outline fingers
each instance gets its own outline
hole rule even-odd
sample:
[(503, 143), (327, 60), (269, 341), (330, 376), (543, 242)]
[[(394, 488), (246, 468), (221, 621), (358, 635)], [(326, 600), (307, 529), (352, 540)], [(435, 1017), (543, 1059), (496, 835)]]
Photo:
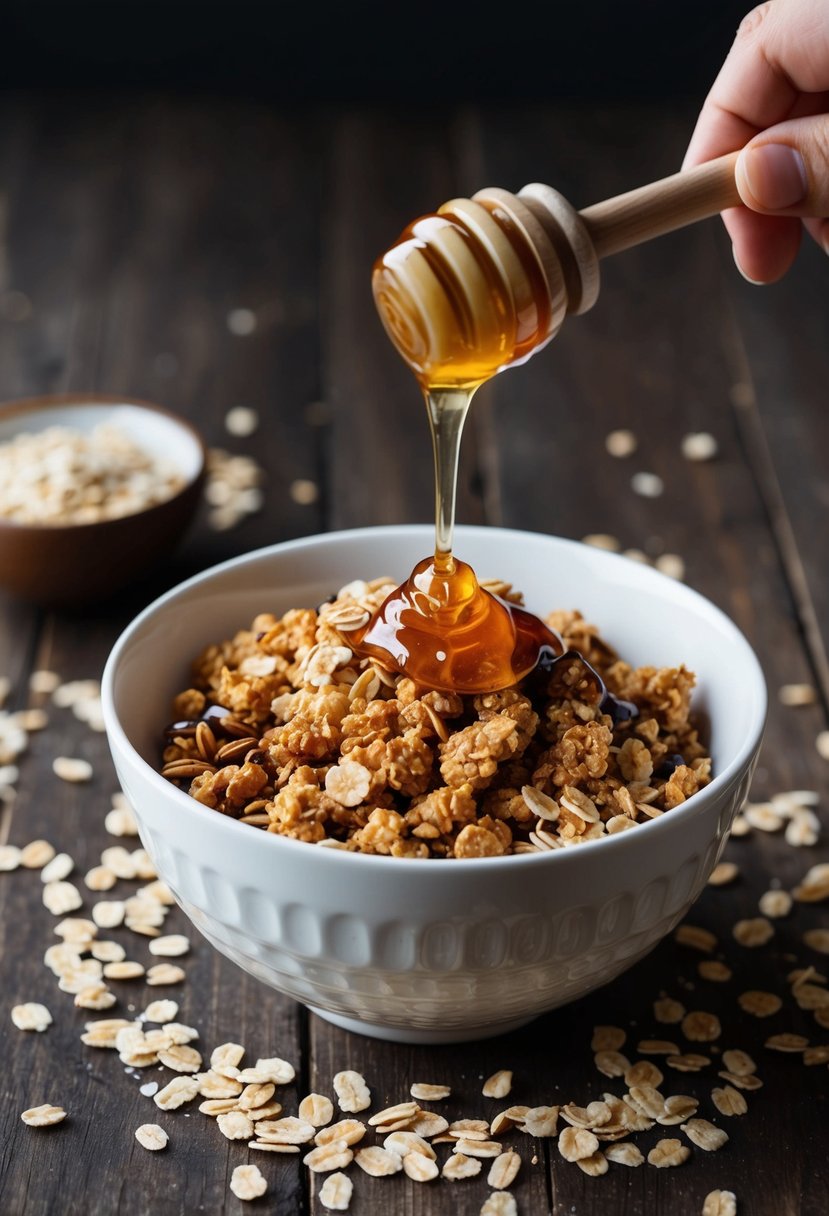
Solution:
[(690, 166), (742, 147), (760, 131), (784, 121), (794, 114), (803, 95), (822, 93), (829, 89), (829, 19), (825, 0), (772, 0), (751, 11), (741, 24), (731, 49), (703, 105), (685, 156), (684, 167)]
[(817, 217), (829, 216), (829, 114), (820, 114), (781, 123), (755, 137), (741, 153), (737, 161), (735, 177), (738, 190), (745, 205), (758, 212)]
[(723, 218), (732, 241), (734, 259), (740, 273), (749, 281), (756, 284), (769, 284), (777, 281), (790, 269), (796, 257), (800, 244), (803, 224), (798, 218), (760, 215), (741, 207), (724, 213)]

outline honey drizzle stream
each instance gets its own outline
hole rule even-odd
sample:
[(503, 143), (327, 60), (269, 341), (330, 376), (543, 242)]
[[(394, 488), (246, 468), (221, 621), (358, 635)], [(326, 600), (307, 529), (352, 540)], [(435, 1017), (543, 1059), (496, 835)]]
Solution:
[(432, 441), (435, 473), (435, 544), (434, 565), (436, 574), (450, 576), (454, 573), (453, 538), (456, 509), (457, 480), (461, 439), (464, 425), (475, 389), (431, 389), (424, 389)]

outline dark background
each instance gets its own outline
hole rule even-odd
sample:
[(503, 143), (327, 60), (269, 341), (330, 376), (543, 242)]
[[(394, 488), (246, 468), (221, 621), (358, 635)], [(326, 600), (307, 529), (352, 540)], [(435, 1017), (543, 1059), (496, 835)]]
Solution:
[(228, 91), (303, 103), (336, 100), (437, 104), (466, 97), (478, 99), (565, 97), (583, 99), (672, 97), (702, 99), (751, 0), (701, 0), (696, 5), (671, 4), (661, 0), (593, 0), (590, 4), (558, 0), (504, 0), (500, 3), (396, 3), (392, 0), (321, 0), (265, 3), (168, 0), (9, 0), (5, 8), (2, 65), (2, 87), (144, 87)]

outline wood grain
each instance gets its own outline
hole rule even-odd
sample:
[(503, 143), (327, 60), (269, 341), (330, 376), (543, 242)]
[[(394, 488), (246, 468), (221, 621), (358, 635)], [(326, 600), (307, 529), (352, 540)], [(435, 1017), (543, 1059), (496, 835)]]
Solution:
[[(527, 180), (548, 181), (577, 205), (670, 174), (679, 162), (694, 115), (651, 107), (568, 108), (561, 103), (445, 110), (358, 108), (303, 110), (203, 97), (60, 98), (11, 95), (2, 100), (0, 156), (4, 226), (0, 304), (14, 290), (31, 300), (31, 317), (0, 320), (0, 398), (60, 389), (118, 391), (159, 401), (195, 420), (211, 445), (254, 455), (265, 470), (265, 510), (227, 534), (210, 531), (206, 511), (170, 560), (115, 600), (79, 612), (47, 616), (0, 597), (0, 673), (12, 677), (11, 708), (29, 705), (28, 673), (49, 666), (66, 679), (97, 677), (120, 630), (154, 595), (193, 571), (265, 543), (326, 529), (432, 519), (432, 477), (427, 425), (415, 383), (382, 333), (369, 293), (370, 263), (414, 216), (490, 183), (515, 191)], [(753, 792), (761, 798), (787, 788), (829, 789), (813, 739), (827, 724), (825, 704), (785, 709), (775, 696), (781, 683), (824, 680), (829, 601), (825, 564), (827, 457), (826, 260), (807, 248), (784, 283), (760, 292), (738, 280), (721, 226), (713, 219), (603, 263), (600, 301), (535, 358), (483, 388), (473, 406), (464, 444), (459, 519), (573, 536), (611, 531), (625, 548), (682, 555), (688, 583), (728, 612), (756, 646), (772, 693), (769, 723)], [(749, 1049), (764, 1081), (745, 1117), (719, 1121), (709, 1101), (717, 1072), (666, 1073), (665, 1091), (695, 1094), (702, 1114), (728, 1126), (730, 1144), (674, 1170), (611, 1168), (605, 1178), (587, 1178), (548, 1141), (511, 1136), (524, 1161), (514, 1189), (521, 1213), (536, 1216), (696, 1216), (709, 1189), (728, 1187), (751, 1216), (823, 1216), (828, 1209), (826, 1071), (765, 1049), (766, 1035), (791, 1028), (823, 1043), (828, 1035), (790, 1001), (785, 977), (793, 967), (822, 961), (802, 944), (803, 930), (826, 922), (820, 906), (797, 906), (762, 951), (738, 946), (731, 931), (773, 881), (789, 887), (826, 854), (825, 844), (800, 851), (759, 832), (726, 846), (741, 872), (733, 886), (706, 890), (689, 919), (713, 931), (735, 978), (720, 986), (698, 976), (699, 955), (669, 939), (613, 984), (506, 1037), (457, 1047), (399, 1047), (345, 1033), (259, 984), (213, 950), (174, 908), (167, 925), (194, 938), (184, 986), (168, 990), (121, 982), (115, 1014), (163, 995), (181, 1001), (180, 1020), (198, 1026), (206, 1053), (222, 1041), (242, 1041), (251, 1056), (279, 1054), (297, 1065), (297, 1081), (284, 1092), (286, 1112), (311, 1088), (330, 1094), (332, 1073), (351, 1066), (365, 1073), (377, 1105), (403, 1099), (414, 1080), (451, 1084), (447, 1114), (490, 1117), (501, 1105), (481, 1096), (482, 1079), (501, 1067), (515, 1071), (510, 1103), (585, 1102), (619, 1087), (596, 1071), (589, 1042), (595, 1023), (626, 1027), (631, 1054), (640, 1038), (680, 1033), (654, 1021), (653, 1000), (664, 992), (722, 1018), (720, 1046)], [(0, 1211), (15, 1216), (187, 1216), (248, 1210), (227, 1189), (231, 1171), (249, 1155), (196, 1111), (161, 1113), (138, 1087), (159, 1072), (130, 1076), (115, 1056), (80, 1044), (84, 1015), (41, 964), (55, 921), (42, 905), (38, 873), (0, 874), (0, 1056), (5, 1064), (0, 1107)], [(22, 758), (18, 798), (0, 821), (0, 839), (20, 844), (41, 835), (72, 854), (80, 877), (113, 840), (102, 826), (116, 782), (105, 740), (64, 709), (49, 707), (50, 722)], [(478, 1179), (453, 1185), (355, 1176), (354, 1216), (476, 1216), (486, 1193), (486, 1168)], [(317, 1183), (296, 1159), (250, 1153), (269, 1180), (269, 1196), (253, 1206), (289, 1216), (322, 1216)], [(45, 1002), (56, 1020), (42, 1036), (15, 1030), (7, 1009), (26, 999)], [(736, 996), (750, 986), (780, 993), (785, 1008), (766, 1022), (745, 1016)], [(63, 1104), (70, 1115), (61, 1127), (37, 1132), (19, 1122), (21, 1109), (45, 1101)], [(89, 785), (67, 786), (50, 769), (54, 754), (85, 756), (95, 768)], [(259, 409), (261, 429), (248, 441), (226, 435), (223, 414), (236, 403)], [(679, 452), (683, 434), (703, 429), (717, 437), (717, 459), (692, 465)], [(156, 1120), (172, 1133), (168, 1150), (151, 1156), (134, 1141), (134, 1128)], [(605, 435), (629, 426), (640, 439), (636, 455), (622, 462), (606, 454)], [(654, 500), (633, 493), (630, 476), (641, 469), (661, 475), (666, 489)], [(235, 308), (251, 308), (258, 324), (247, 337), (230, 333), (226, 316)], [(300, 506), (289, 494), (295, 477), (318, 482), (318, 501)], [(107, 934), (148, 962), (147, 942), (119, 928)], [(558, 587), (551, 571), (551, 606), (578, 607), (578, 589)], [(661, 1133), (656, 1129), (636, 1139), (647, 1150)]]

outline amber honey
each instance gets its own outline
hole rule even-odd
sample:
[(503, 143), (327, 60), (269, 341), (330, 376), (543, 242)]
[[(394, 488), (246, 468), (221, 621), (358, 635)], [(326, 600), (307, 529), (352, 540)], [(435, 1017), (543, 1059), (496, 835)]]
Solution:
[(348, 638), (357, 651), (425, 686), (464, 693), (495, 691), (514, 684), (537, 667), (541, 658), (552, 660), (563, 655), (562, 641), (535, 616), (482, 589), (472, 568), (452, 555), (459, 453), (464, 424), (475, 390), (503, 368), (522, 362), (551, 338), (561, 317), (560, 301), (554, 301), (543, 265), (514, 222), (496, 203), (455, 200), (436, 214), (417, 219), (375, 264), (372, 283), (375, 300), (386, 331), (420, 384), (426, 404), (434, 454), (436, 539), (434, 557), (421, 560), (407, 580), (390, 595), (363, 631)]

